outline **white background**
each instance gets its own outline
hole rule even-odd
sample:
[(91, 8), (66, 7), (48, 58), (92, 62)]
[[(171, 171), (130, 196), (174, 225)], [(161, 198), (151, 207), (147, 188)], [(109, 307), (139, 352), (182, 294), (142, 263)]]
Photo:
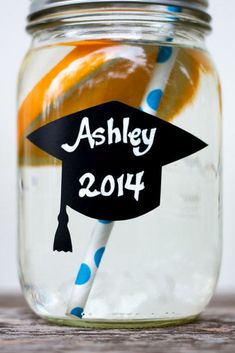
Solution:
[[(0, 217), (0, 291), (14, 291), (19, 290), (16, 265), (16, 198), (15, 191), (16, 180), (15, 157), (16, 144), (15, 139), (15, 97), (17, 72), (21, 61), (30, 43), (30, 39), (24, 30), (29, 0), (4, 1), (1, 7), (0, 36), (0, 117), (1, 120), (0, 127)], [(235, 291), (235, 282), (234, 278), (235, 266), (235, 88), (235, 46), (234, 42), (235, 32), (235, 0), (210, 0), (211, 4), (210, 11), (213, 17), (213, 33), (207, 40), (208, 46), (216, 64), (221, 77), (223, 92), (224, 116), (224, 248), (222, 269), (218, 287), (218, 291)]]

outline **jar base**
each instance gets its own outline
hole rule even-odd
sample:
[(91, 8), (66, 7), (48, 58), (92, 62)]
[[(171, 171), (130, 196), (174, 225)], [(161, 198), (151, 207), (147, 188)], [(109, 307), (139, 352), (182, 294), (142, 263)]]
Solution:
[(191, 316), (183, 318), (178, 319), (158, 320), (127, 320), (123, 321), (119, 320), (115, 321), (116, 320), (90, 320), (57, 318), (53, 318), (46, 316), (42, 316), (42, 318), (51, 323), (63, 326), (70, 326), (83, 328), (104, 329), (139, 329), (156, 328), (161, 327), (176, 326), (186, 324), (196, 321), (199, 317), (199, 315), (194, 315), (196, 316)]

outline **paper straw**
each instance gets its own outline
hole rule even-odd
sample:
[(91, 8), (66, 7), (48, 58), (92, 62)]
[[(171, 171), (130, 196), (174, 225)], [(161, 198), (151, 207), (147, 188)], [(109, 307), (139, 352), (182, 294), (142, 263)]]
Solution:
[[(81, 265), (75, 282), (67, 309), (67, 314), (82, 318), (84, 314), (84, 309), (92, 287), (96, 274), (98, 268), (105, 250), (106, 246), (114, 224), (112, 221), (98, 221), (92, 233), (91, 239), (84, 259)], [(150, 114), (155, 115), (160, 103), (165, 88), (172, 70), (177, 54), (178, 49), (169, 47), (161, 47), (157, 58), (157, 62), (154, 69), (151, 80), (144, 95), (140, 109), (145, 112)]]
[(92, 233), (90, 242), (83, 262), (80, 267), (75, 283), (73, 287), (71, 298), (67, 308), (67, 313), (81, 318), (83, 315), (83, 308), (84, 308), (92, 286), (95, 276), (103, 255), (108, 240), (114, 224), (114, 222), (110, 221), (98, 221)]
[[(67, 307), (67, 314), (81, 318), (85, 315), (84, 309), (94, 282), (97, 270), (105, 251), (114, 223), (111, 221), (105, 221), (99, 220), (96, 224), (92, 233), (91, 240), (88, 247), (84, 260), (81, 265), (73, 288), (70, 300)], [(177, 56), (178, 50), (179, 49), (162, 45), (158, 54), (155, 67), (153, 71), (152, 76), (143, 98), (142, 103), (139, 109), (150, 114), (155, 115), (159, 106)], [(168, 8), (169, 11), (176, 12), (182, 11), (179, 7), (175, 8)], [(172, 42), (171, 37), (166, 41)]]

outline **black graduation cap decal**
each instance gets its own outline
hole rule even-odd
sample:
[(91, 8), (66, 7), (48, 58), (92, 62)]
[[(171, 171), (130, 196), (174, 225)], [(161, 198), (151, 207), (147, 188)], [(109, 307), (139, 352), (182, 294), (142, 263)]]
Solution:
[(125, 220), (140, 216), (152, 210), (160, 205), (161, 183), (161, 171), (163, 166), (188, 156), (206, 147), (205, 143), (191, 134), (163, 120), (119, 102), (108, 102), (73, 114), (62, 118), (45, 125), (32, 133), (27, 137), (31, 142), (49, 154), (62, 161), (61, 206), (58, 218), (59, 225), (55, 235), (54, 250), (61, 251), (73, 251), (68, 226), (68, 217), (66, 211), (67, 205), (76, 211), (93, 218), (103, 220)]

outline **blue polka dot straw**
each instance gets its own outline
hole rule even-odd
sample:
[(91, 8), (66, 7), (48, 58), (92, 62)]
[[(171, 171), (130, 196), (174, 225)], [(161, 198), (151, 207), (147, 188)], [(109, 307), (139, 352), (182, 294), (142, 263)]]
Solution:
[(158, 56), (156, 62), (155, 68), (152, 74), (152, 78), (147, 89), (142, 101), (141, 110), (153, 115), (155, 115), (158, 109), (166, 86), (174, 64), (176, 59), (178, 49), (170, 47), (165, 46), (160, 47)]
[[(114, 222), (110, 221), (101, 220), (97, 222), (92, 234), (87, 252), (83, 262), (80, 266), (75, 282), (67, 309), (67, 314), (81, 318), (85, 317), (85, 308), (96, 274), (98, 268), (100, 264), (105, 251), (106, 246), (114, 224)], [(146, 92), (142, 100), (142, 103), (139, 109), (150, 114), (155, 115), (158, 109), (166, 86), (176, 59), (178, 49), (168, 46), (161, 46), (156, 59), (156, 64), (152, 74), (152, 77), (146, 90)], [(167, 11), (176, 12), (180, 12), (181, 8), (174, 6), (169, 6)], [(166, 41), (171, 42), (173, 38), (167, 38)]]
[(67, 308), (67, 314), (82, 318), (84, 314), (84, 308), (88, 297), (91, 290), (94, 279), (102, 259), (108, 239), (112, 229), (114, 222), (108, 221), (98, 221), (92, 234), (88, 249), (85, 257), (80, 267), (74, 284), (70, 301)]

